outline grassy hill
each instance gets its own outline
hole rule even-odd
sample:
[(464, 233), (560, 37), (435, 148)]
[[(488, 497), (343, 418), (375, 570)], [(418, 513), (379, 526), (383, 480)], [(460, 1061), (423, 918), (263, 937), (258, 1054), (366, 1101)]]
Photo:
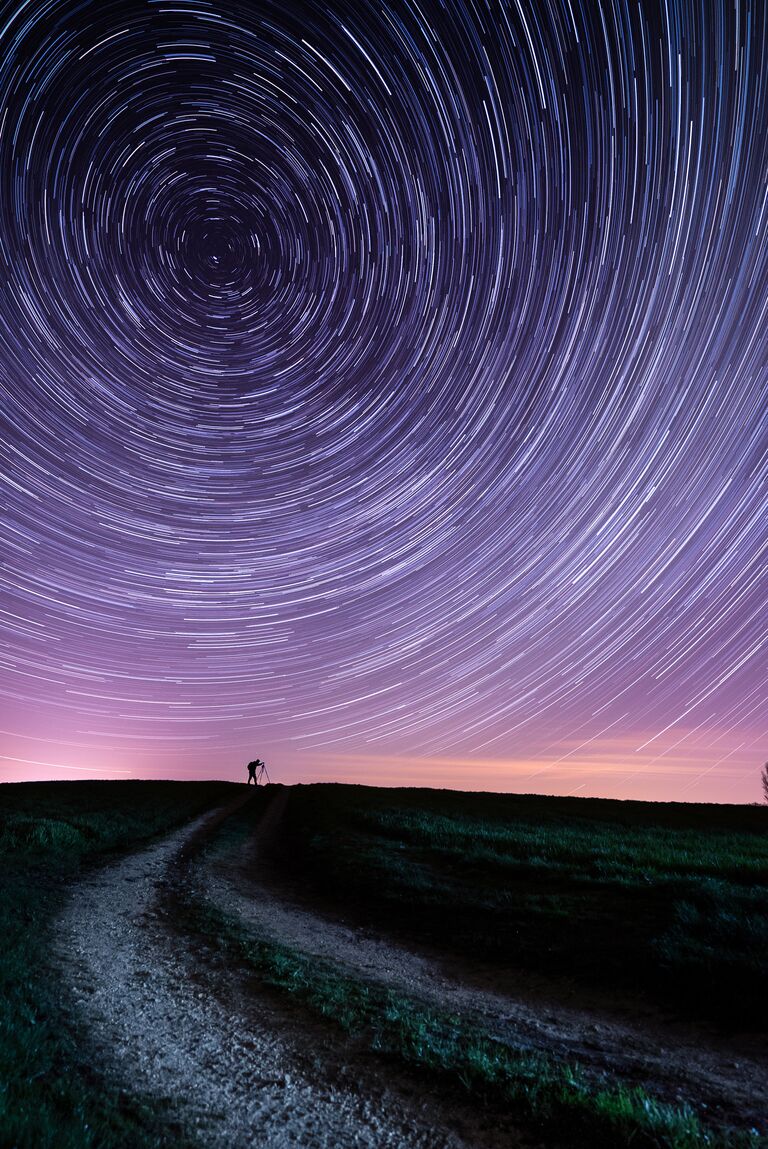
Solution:
[(295, 786), (288, 808), (281, 861), (300, 881), (308, 896), (344, 908), (370, 925), (398, 932), (462, 955), (569, 976), (585, 983), (636, 992), (733, 1026), (765, 1027), (768, 1015), (768, 807), (662, 803), (351, 786)]
[[(381, 934), (425, 944), (470, 966), (475, 961), (566, 976), (576, 983), (650, 1000), (725, 1027), (765, 1028), (768, 1003), (768, 807), (670, 804), (332, 785), (293, 786), (272, 849), (274, 862), (312, 907), (327, 909)], [(131, 781), (4, 785), (0, 793), (0, 1149), (186, 1145), (182, 1129), (168, 1130), (161, 1113), (112, 1085), (84, 1060), (82, 1038), (58, 998), (49, 962), (51, 925), (72, 883), (87, 871), (243, 793), (242, 787), (224, 783), (171, 783)], [(758, 1145), (760, 1138), (747, 1130), (711, 1130), (685, 1107), (658, 1106), (649, 1095), (614, 1088), (595, 1093), (570, 1065), (504, 1049), (460, 1020), (320, 965), (301, 953), (254, 936), (243, 922), (189, 896), (183, 883), (163, 896), (180, 944), (217, 946), (226, 961), (258, 970), (262, 985), (292, 996), (305, 1009), (419, 1071), (436, 1074), (482, 1104), (503, 1104), (559, 1144), (568, 1130), (582, 1144), (693, 1147)], [(278, 786), (252, 792), (246, 805), (208, 833), (187, 856), (203, 878), (217, 856), (231, 859), (255, 831)]]

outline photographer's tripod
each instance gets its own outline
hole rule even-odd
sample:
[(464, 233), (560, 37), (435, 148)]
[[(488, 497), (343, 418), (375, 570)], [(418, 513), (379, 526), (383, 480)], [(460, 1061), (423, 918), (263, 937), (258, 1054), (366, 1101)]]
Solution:
[(256, 785), (258, 785), (266, 780), (267, 785), (271, 782), (266, 765), (263, 760), (257, 759), (248, 763), (248, 786), (252, 782)]

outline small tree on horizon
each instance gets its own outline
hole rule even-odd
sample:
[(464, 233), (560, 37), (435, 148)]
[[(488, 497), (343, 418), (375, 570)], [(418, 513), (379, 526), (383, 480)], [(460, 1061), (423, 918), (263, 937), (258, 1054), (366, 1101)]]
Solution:
[(766, 762), (763, 767), (761, 773), (761, 781), (763, 793), (763, 801), (768, 805), (768, 762)]

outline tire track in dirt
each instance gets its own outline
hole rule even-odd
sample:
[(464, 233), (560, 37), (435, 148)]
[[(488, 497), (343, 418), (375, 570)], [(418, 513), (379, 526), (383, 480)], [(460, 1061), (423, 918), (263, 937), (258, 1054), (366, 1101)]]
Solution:
[(478, 1021), (485, 1031), (516, 1048), (551, 1054), (559, 1059), (576, 1060), (596, 1078), (607, 1076), (644, 1087), (653, 1095), (671, 1103), (689, 1102), (704, 1116), (715, 1117), (726, 1123), (768, 1131), (768, 1052), (757, 1037), (730, 1038), (681, 1021), (665, 1020), (650, 1008), (645, 1018), (633, 1017), (627, 1006), (619, 1013), (596, 1007), (593, 999), (583, 1006), (546, 994), (546, 979), (537, 979), (537, 996), (499, 991), (492, 970), (485, 971), (486, 985), (461, 978), (461, 969), (438, 958), (317, 912), (295, 897), (263, 857), (267, 845), (275, 838), (290, 791), (280, 790), (268, 809), (252, 841), (230, 858), (203, 862), (197, 873), (196, 892), (225, 912), (237, 914), (266, 939), (285, 944), (328, 963), (359, 979), (378, 983), (419, 999), (444, 1011), (460, 1013)]
[(329, 1041), (326, 1027), (317, 1032), (265, 999), (238, 972), (207, 966), (164, 918), (164, 895), (206, 834), (235, 804), (91, 874), (76, 885), (55, 929), (55, 962), (73, 1018), (86, 1032), (89, 1058), (128, 1092), (151, 1099), (207, 1146), (323, 1149), (496, 1149), (521, 1144), (510, 1129), (500, 1132), (462, 1126), (462, 1113), (446, 1112), (421, 1084), (378, 1065), (375, 1070), (346, 1043)]

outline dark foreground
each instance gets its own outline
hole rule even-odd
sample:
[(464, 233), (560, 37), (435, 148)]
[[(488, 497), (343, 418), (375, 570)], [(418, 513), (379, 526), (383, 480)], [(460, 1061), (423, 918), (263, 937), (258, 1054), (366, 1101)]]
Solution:
[(642, 802), (326, 785), (294, 788), (286, 819), (282, 864), (293, 869), (311, 896), (350, 909), (371, 924), (467, 955), (573, 978), (587, 985), (632, 992), (730, 1027), (768, 1028), (768, 807)]
[[(179, 1145), (196, 1141), (182, 1113), (141, 1086), (127, 1088), (106, 1057), (93, 1069), (91, 1019), (72, 1015), (47, 963), (52, 926), (79, 877), (202, 812), (243, 796), (247, 804), (199, 832), (182, 848), (169, 881), (157, 881), (158, 914), (175, 953), (187, 953), (208, 996), (216, 987), (220, 968), (243, 970), (245, 992), (277, 1009), (293, 1002), (291, 1023), (338, 1058), (360, 1062), (360, 1087), (379, 1076), (395, 1089), (399, 1065), (424, 1078), (424, 1087), (520, 1127), (532, 1144), (655, 1145), (679, 1148), (765, 1144), (761, 1107), (727, 1105), (727, 1076), (707, 1098), (708, 1074), (673, 1080), (636, 1080), (618, 1060), (588, 1058), (559, 1046), (516, 1041), (514, 1023), (500, 1033), (473, 1014), (420, 995), (418, 980), (383, 984), (373, 967), (388, 937), (401, 952), (438, 955), (471, 980), (479, 963), (500, 985), (522, 970), (589, 1000), (614, 999), (687, 1017), (733, 1058), (734, 1030), (752, 1030), (744, 1039), (754, 1055), (765, 1025), (767, 821), (766, 808), (670, 805), (337, 786), (272, 787), (249, 794), (231, 784), (132, 783), (12, 785), (0, 788), (0, 856), (4, 870), (0, 922), (5, 942), (0, 970), (0, 1146)], [(331, 947), (326, 960), (304, 948), (301, 929), (276, 937), (281, 901), (246, 879), (258, 863), (299, 920), (303, 903), (314, 935), (327, 927)], [(371, 954), (356, 969), (332, 948), (339, 920), (359, 939), (371, 938)], [(237, 886), (222, 881), (221, 875), (239, 875)], [(258, 826), (260, 856), (252, 852)]]

